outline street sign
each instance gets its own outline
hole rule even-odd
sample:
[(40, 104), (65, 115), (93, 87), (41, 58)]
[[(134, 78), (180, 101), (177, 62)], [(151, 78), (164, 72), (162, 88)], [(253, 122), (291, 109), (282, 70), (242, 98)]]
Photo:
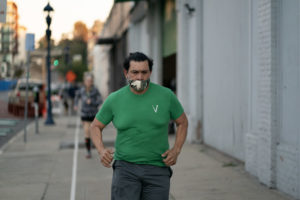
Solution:
[(26, 35), (26, 39), (25, 46), (26, 51), (33, 51), (35, 49), (34, 46), (35, 39), (34, 37), (35, 35), (31, 33), (27, 33)]
[(0, 0), (0, 23), (6, 23), (6, 16), (7, 10), (6, 12), (7, 8), (7, 0)]
[(73, 71), (69, 70), (66, 75), (66, 78), (68, 82), (72, 82), (72, 81), (76, 80), (76, 75)]

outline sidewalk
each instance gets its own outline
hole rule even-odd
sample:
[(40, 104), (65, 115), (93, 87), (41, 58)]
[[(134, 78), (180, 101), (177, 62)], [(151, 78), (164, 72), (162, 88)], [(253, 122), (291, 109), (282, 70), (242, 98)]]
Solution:
[(243, 164), (212, 149), (203, 145), (195, 144), (185, 144), (181, 153), (177, 164), (173, 168), (174, 172), (174, 176), (172, 180), (171, 193), (175, 198), (177, 200), (292, 200), (292, 198), (275, 190), (269, 189), (265, 186), (259, 183), (257, 179), (246, 172)]
[[(76, 178), (72, 174), (73, 167), (74, 143), (74, 138), (76, 130), (76, 117), (55, 117), (56, 126), (44, 126), (44, 119), (39, 120), (40, 134), (34, 134), (34, 123), (29, 125), (28, 130), (27, 143), (24, 145), (22, 132), (3, 148), (3, 152), (0, 156), (0, 199), (7, 200), (66, 200), (71, 199), (71, 191), (72, 179), (76, 186), (74, 199), (91, 200), (105, 200), (110, 199), (110, 189), (112, 170), (102, 166), (95, 150), (93, 150), (93, 158), (86, 160), (83, 142), (84, 135), (82, 129), (80, 129), (79, 138), (80, 143), (77, 158), (77, 163)], [(286, 200), (291, 199), (275, 190), (271, 190), (261, 184), (254, 178), (244, 171), (244, 166), (225, 156), (213, 150), (202, 145), (190, 144), (185, 144), (177, 164), (173, 167), (174, 173), (172, 178), (170, 199), (183, 200)], [(113, 127), (109, 126), (104, 131), (104, 141), (107, 146), (112, 146), (116, 133)], [(170, 135), (170, 143), (174, 143), (174, 137)]]

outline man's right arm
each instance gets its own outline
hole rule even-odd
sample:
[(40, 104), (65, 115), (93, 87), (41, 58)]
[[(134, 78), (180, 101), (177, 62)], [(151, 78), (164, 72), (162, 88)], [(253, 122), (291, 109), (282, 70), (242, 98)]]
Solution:
[(91, 133), (91, 137), (94, 144), (99, 154), (100, 154), (101, 162), (105, 167), (109, 168), (111, 167), (111, 163), (113, 159), (113, 150), (109, 149), (106, 149), (104, 146), (102, 138), (102, 131), (105, 127), (106, 126), (95, 118), (91, 124), (90, 129)]

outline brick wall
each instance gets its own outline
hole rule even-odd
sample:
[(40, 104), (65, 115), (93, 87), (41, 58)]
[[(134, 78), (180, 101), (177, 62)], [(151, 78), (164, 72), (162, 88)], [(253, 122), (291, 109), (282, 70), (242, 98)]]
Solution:
[(277, 95), (276, 90), (277, 86), (276, 82), (277, 78), (276, 74), (278, 62), (277, 61), (277, 44), (278, 38), (277, 30), (278, 0), (258, 0), (257, 15), (252, 17), (258, 17), (258, 38), (253, 39), (258, 39), (259, 49), (258, 57), (259, 62), (258, 66), (253, 67), (258, 67), (259, 75), (259, 82), (257, 90), (258, 96), (257, 102), (258, 116), (258, 128), (254, 132), (247, 135), (246, 156), (246, 169), (251, 173), (259, 178), (261, 182), (270, 187), (276, 187), (276, 156), (277, 126)]
[(245, 166), (247, 171), (251, 173), (252, 175), (257, 176), (258, 170), (257, 171), (258, 162), (257, 158), (258, 152), (258, 147), (257, 149), (258, 141), (258, 137), (252, 132), (253, 133), (249, 133), (246, 135), (245, 144), (246, 142), (245, 159), (246, 164)]
[(297, 149), (288, 145), (286, 145), (280, 144), (277, 148), (277, 188), (282, 191), (295, 197), (299, 197), (299, 193), (298, 182), (298, 157), (299, 153)]

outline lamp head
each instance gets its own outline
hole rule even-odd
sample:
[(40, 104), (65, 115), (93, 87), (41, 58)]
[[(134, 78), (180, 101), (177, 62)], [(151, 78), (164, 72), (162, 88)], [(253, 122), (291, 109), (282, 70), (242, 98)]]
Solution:
[(51, 12), (55, 10), (50, 6), (49, 1), (48, 3), (43, 10), (46, 12)]

